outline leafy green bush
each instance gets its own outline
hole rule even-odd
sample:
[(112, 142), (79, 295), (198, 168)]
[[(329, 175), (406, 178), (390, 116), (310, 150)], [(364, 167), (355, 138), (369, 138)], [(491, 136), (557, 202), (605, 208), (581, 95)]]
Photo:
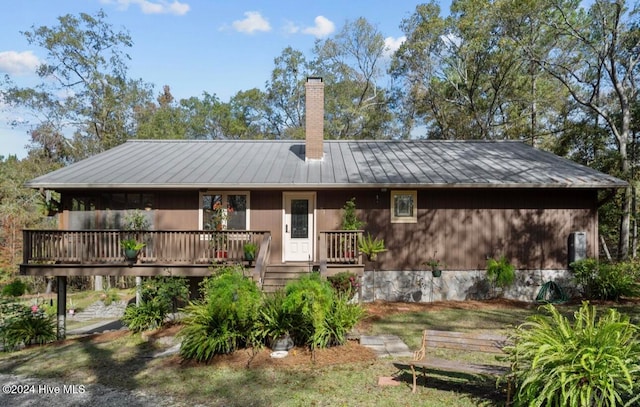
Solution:
[(188, 283), (186, 278), (178, 277), (154, 277), (145, 281), (141, 289), (141, 305), (130, 304), (126, 309), (122, 320), (129, 329), (136, 332), (158, 328), (163, 325), (169, 313), (176, 312), (181, 304), (186, 303), (189, 296)]
[(283, 336), (289, 334), (293, 326), (293, 316), (284, 309), (284, 302), (286, 298), (285, 294), (283, 290), (279, 290), (273, 293), (269, 293), (264, 296), (263, 303), (260, 308), (258, 318), (254, 327), (256, 339), (270, 346), (270, 342)]
[(202, 284), (204, 300), (200, 302), (191, 303), (184, 309), (187, 315), (183, 321), (185, 326), (180, 333), (182, 340), (180, 354), (187, 359), (194, 359), (198, 361), (209, 361), (214, 355), (230, 353), (241, 347), (258, 344), (255, 327), (262, 300), (262, 295), (254, 281), (244, 277), (241, 268), (231, 267), (225, 269), (216, 275), (204, 280)]
[(499, 259), (491, 258), (488, 259), (486, 265), (486, 274), (489, 281), (496, 287), (505, 288), (513, 284), (515, 280), (515, 268), (503, 254)]
[(166, 312), (161, 308), (157, 302), (151, 301), (146, 302), (141, 302), (140, 305), (130, 304), (126, 307), (122, 320), (125, 325), (133, 332), (140, 332), (142, 331), (156, 329), (162, 326), (166, 317)]
[(327, 339), (325, 321), (330, 311), (334, 297), (334, 292), (330, 284), (326, 281), (321, 280), (319, 273), (310, 273), (293, 282), (288, 283), (285, 289), (286, 296), (283, 306), (286, 312), (293, 316), (293, 328), (291, 333), (294, 343), (310, 345), (312, 349), (328, 347), (329, 343)]
[(284, 310), (292, 316), (292, 329), (290, 333), (295, 343), (309, 345), (312, 349), (323, 348), (342, 343), (346, 340), (346, 334), (357, 322), (363, 313), (362, 308), (356, 304), (348, 304), (349, 297), (342, 295), (337, 295), (329, 283), (321, 279), (318, 273), (312, 273), (302, 277), (297, 281), (288, 284), (285, 289), (286, 297), (283, 303)]
[(618, 300), (622, 297), (635, 297), (640, 296), (640, 269), (637, 263), (633, 262), (624, 262), (612, 264), (599, 261), (595, 259), (584, 259), (571, 264), (571, 270), (573, 273), (576, 284), (581, 288), (583, 296), (587, 299)]
[(20, 279), (16, 279), (3, 287), (2, 291), (2, 295), (6, 296), (17, 297), (21, 296), (25, 293), (27, 289), (27, 285)]
[(117, 289), (112, 288), (110, 289), (105, 289), (103, 293), (101, 294), (100, 298), (102, 302), (103, 302), (105, 306), (108, 306), (115, 302), (115, 303), (120, 302), (121, 298)]
[(329, 346), (341, 345), (346, 343), (348, 334), (357, 323), (364, 315), (364, 309), (358, 304), (353, 304), (349, 303), (350, 299), (348, 295), (338, 293), (334, 300), (331, 308), (326, 318), (325, 325), (325, 329), (323, 332), (327, 337), (321, 341), (329, 344)]
[(518, 327), (512, 335), (514, 345), (505, 348), (512, 366), (512, 372), (517, 388), (514, 400), (516, 406), (598, 406), (637, 405), (640, 388), (640, 332), (638, 327), (630, 323), (629, 318), (621, 315), (614, 309), (609, 309), (607, 313), (596, 320), (596, 309), (585, 302), (574, 315), (575, 321), (573, 325), (567, 318), (562, 316), (551, 303), (542, 307), (548, 314), (530, 317), (528, 321)]
[(338, 294), (342, 294), (347, 295), (350, 299), (354, 296), (360, 286), (358, 280), (358, 276), (354, 273), (347, 271), (343, 272), (340, 272), (332, 276), (328, 276), (327, 279), (333, 288)]
[(37, 308), (32, 309), (21, 304), (4, 301), (0, 305), (0, 339), (5, 350), (11, 350), (16, 348), (21, 345), (43, 344), (57, 339), (55, 318), (46, 314), (41, 308)]

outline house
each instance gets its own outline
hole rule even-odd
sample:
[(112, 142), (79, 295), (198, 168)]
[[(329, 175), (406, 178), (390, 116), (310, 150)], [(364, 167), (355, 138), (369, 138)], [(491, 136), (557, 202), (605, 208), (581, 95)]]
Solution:
[[(248, 269), (261, 286), (274, 288), (296, 274), (316, 269), (328, 275), (345, 269), (362, 275), (362, 300), (422, 301), (485, 298), (488, 288), (484, 273), (487, 258), (505, 255), (517, 268), (518, 284), (505, 296), (533, 301), (541, 285), (550, 279), (566, 283), (568, 263), (574, 258), (598, 256), (598, 191), (626, 187), (626, 182), (516, 141), (440, 141), (422, 140), (328, 141), (323, 139), (324, 85), (321, 78), (309, 78), (306, 85), (306, 140), (230, 140), (215, 141), (135, 140), (27, 182), (27, 187), (60, 192), (59, 230), (24, 230), (23, 274), (61, 277), (79, 275), (176, 275), (200, 277), (210, 274), (210, 265), (242, 261), (242, 247), (250, 241), (259, 245), (258, 256)], [(365, 233), (385, 240), (386, 250), (375, 263), (367, 261), (358, 251), (356, 241)], [(359, 218), (366, 223), (362, 231), (341, 231), (342, 207), (354, 197)], [(132, 234), (146, 243), (136, 261), (126, 262), (118, 242)], [(149, 223), (147, 229), (133, 233), (122, 230), (122, 220), (137, 208)], [(441, 277), (433, 277), (424, 263), (435, 257), (444, 265)]]

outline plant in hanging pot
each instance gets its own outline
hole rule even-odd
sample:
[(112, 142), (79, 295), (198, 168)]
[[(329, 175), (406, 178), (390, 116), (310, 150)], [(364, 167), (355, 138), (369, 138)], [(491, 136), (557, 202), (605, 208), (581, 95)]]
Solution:
[(376, 261), (378, 254), (385, 251), (384, 241), (383, 239), (373, 238), (369, 232), (367, 235), (362, 237), (358, 244), (359, 250), (366, 255), (370, 261)]
[(243, 249), (244, 255), (244, 259), (249, 262), (250, 267), (252, 263), (255, 260), (257, 251), (258, 248), (256, 244), (251, 242), (247, 242), (249, 243), (244, 244)]
[(434, 252), (434, 257), (429, 259), (428, 261), (424, 263), (425, 265), (431, 269), (432, 275), (434, 277), (441, 277), (443, 264), (437, 259), (435, 257), (436, 252), (435, 254)]
[(129, 239), (121, 240), (120, 244), (124, 252), (126, 260), (130, 261), (134, 261), (137, 259), (139, 252), (145, 245), (145, 244), (136, 240), (132, 238), (127, 238)]

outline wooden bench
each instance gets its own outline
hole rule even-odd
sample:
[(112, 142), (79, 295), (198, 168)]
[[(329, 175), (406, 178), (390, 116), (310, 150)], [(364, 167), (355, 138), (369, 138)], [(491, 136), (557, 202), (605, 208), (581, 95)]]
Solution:
[[(441, 331), (435, 330), (423, 330), (421, 348), (414, 353), (414, 358), (409, 362), (398, 362), (404, 365), (410, 366), (413, 377), (413, 385), (412, 392), (416, 393), (417, 383), (417, 369), (422, 369), (426, 381), (426, 369), (494, 376), (502, 376), (509, 372), (509, 367), (492, 364), (482, 364), (437, 358), (427, 355), (427, 349), (432, 348), (442, 348), (455, 350), (496, 354), (504, 354), (502, 348), (508, 344), (506, 336), (478, 333)], [(510, 401), (510, 384), (508, 390), (507, 400)]]

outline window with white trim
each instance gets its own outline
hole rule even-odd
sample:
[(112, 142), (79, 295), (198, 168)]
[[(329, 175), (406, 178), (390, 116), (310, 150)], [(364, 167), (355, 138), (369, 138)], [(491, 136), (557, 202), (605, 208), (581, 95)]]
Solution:
[(417, 191), (413, 190), (409, 190), (405, 191), (401, 190), (391, 190), (391, 223), (417, 223)]
[(201, 230), (249, 230), (249, 198), (250, 196), (248, 192), (204, 192), (200, 194), (200, 203), (201, 207), (200, 216), (200, 226)]

